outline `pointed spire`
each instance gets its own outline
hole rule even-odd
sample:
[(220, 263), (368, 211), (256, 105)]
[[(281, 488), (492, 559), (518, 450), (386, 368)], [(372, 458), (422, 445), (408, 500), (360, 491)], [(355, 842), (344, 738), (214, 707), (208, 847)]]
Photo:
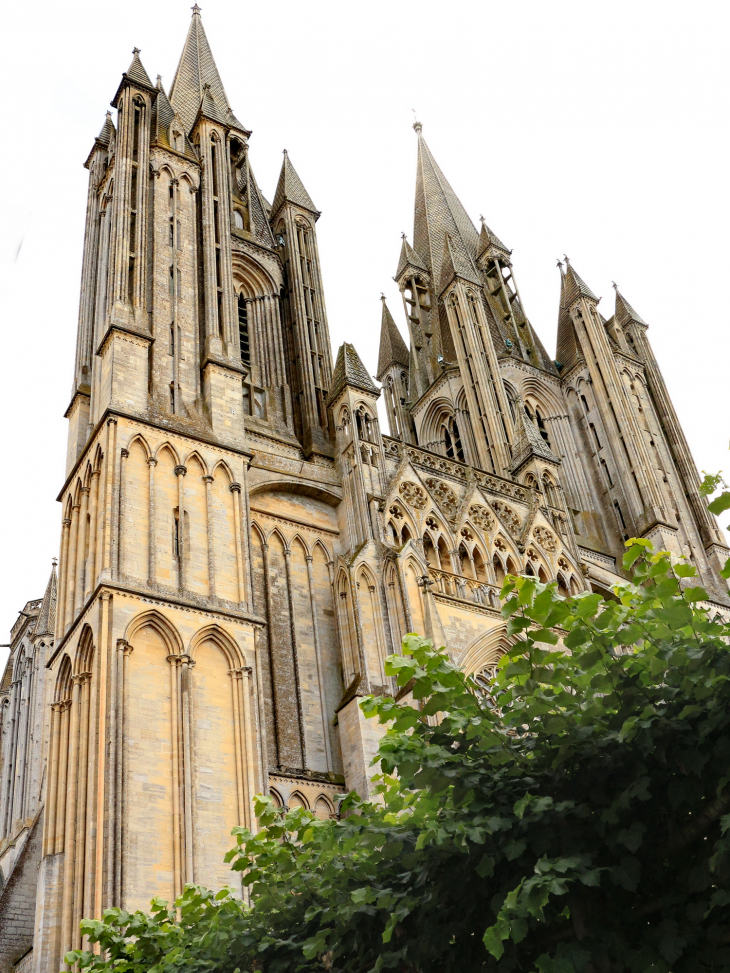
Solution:
[(126, 73), (127, 77), (131, 80), (148, 87), (152, 89), (153, 85), (139, 58), (140, 49), (135, 47), (133, 50), (133, 59)]
[(390, 365), (395, 363), (407, 369), (409, 365), (409, 355), (408, 350), (389, 310), (384, 295), (381, 298), (382, 306), (381, 332), (377, 374), (379, 380)]
[(57, 594), (57, 584), (56, 559), (54, 558), (52, 564), (52, 569), (40, 609), (34, 632), (35, 636), (55, 634), (55, 625)]
[(351, 386), (362, 390), (379, 397), (380, 392), (374, 384), (353, 345), (346, 342), (340, 346), (332, 378), (332, 386), (328, 398), (328, 402), (333, 402), (346, 386)]
[[(204, 88), (206, 84), (210, 86), (210, 99), (215, 105), (219, 116), (223, 118), (225, 123), (246, 131), (233, 115), (203, 27), (198, 4), (193, 7), (193, 14), (184, 47), (175, 74), (170, 91), (170, 103), (182, 120), (188, 135), (204, 102)], [(210, 106), (206, 103), (205, 113), (209, 118)]]
[(573, 322), (569, 312), (569, 306), (566, 288), (566, 274), (562, 263), (559, 259), (557, 263), (561, 276), (561, 286), (557, 335), (556, 358), (556, 363), (563, 368), (571, 364), (579, 355), (579, 348)]
[(428, 269), (421, 258), (409, 244), (405, 232), (402, 235), (402, 246), (398, 264), (398, 268), (394, 279), (398, 280), (405, 269), (409, 266), (428, 273)]
[(459, 240), (455, 240), (451, 235), (446, 233), (443, 250), (441, 280), (440, 278), (440, 291), (444, 290), (455, 276), (479, 284), (479, 279), (469, 256), (464, 249)]
[(113, 124), (111, 112), (107, 111), (104, 123), (96, 141), (100, 144), (104, 146), (108, 145), (112, 135), (115, 129)]
[(615, 319), (617, 324), (623, 328), (629, 323), (634, 322), (647, 327), (646, 323), (625, 299), (621, 294), (615, 282), (613, 286), (615, 290)]
[(420, 121), (414, 125), (418, 138), (418, 155), (414, 221), (414, 248), (428, 263), (434, 283), (442, 279), (441, 266), (444, 256), (445, 234), (449, 235), (471, 262), (476, 259), (479, 243), (479, 235), (461, 203), (434, 159), (423, 137)]
[(479, 239), (478, 256), (480, 257), (486, 252), (493, 250), (499, 250), (509, 257), (511, 252), (497, 236), (487, 225), (483, 216), (480, 216), (481, 226), (481, 231)]
[(293, 166), (286, 149), (283, 153), (284, 157), (279, 179), (272, 207), (272, 214), (275, 214), (284, 202), (291, 202), (307, 210), (317, 217), (321, 214), (317, 209)]
[(526, 415), (523, 402), (517, 401), (515, 409), (515, 441), (513, 449), (513, 457), (510, 470), (515, 473), (528, 461), (533, 458), (539, 458), (560, 466), (560, 461), (543, 438), (530, 417)]
[(565, 297), (569, 307), (578, 297), (583, 296), (597, 303), (600, 300), (591, 290), (588, 286), (577, 273), (572, 266), (569, 258), (565, 255), (565, 274), (564, 278), (565, 284)]

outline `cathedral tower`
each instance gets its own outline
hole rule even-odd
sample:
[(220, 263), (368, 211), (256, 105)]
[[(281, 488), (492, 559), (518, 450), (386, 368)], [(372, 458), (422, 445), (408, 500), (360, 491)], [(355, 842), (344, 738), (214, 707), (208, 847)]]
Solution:
[(271, 205), (254, 175), (251, 135), (230, 105), (196, 5), (171, 88), (149, 78), (136, 47), (87, 159), (89, 182), (79, 316), (65, 476), (58, 495), (62, 517), (60, 560), (43, 599), (27, 603), (11, 635), (11, 657), (0, 684), (0, 966), (36, 973), (60, 969), (65, 951), (82, 945), (78, 923), (112, 906), (144, 910), (155, 895), (171, 901), (191, 881), (217, 889), (236, 880), (224, 860), (234, 825), (256, 826), (252, 798), (263, 791), (279, 806), (305, 806), (321, 816), (337, 815), (337, 795), (352, 787), (367, 796), (380, 729), (362, 716), (361, 697), (395, 690), (383, 662), (413, 630), (447, 646), (456, 662), (486, 682), (509, 642), (499, 594), (506, 574), (528, 574), (568, 595), (588, 590), (607, 592), (622, 578), (623, 537), (637, 534), (694, 562), (713, 605), (730, 605), (719, 570), (729, 553), (699, 491), (699, 476), (647, 337), (647, 326), (619, 292), (609, 321), (569, 261), (562, 262), (557, 361), (548, 356), (522, 304), (511, 252), (484, 220), (477, 230), (415, 124), (417, 161), (413, 245), (403, 237), (396, 274), (406, 316), (403, 337), (383, 298), (377, 378), (383, 385), (390, 436), (379, 427), (379, 389), (351, 342), (332, 359), (317, 238), (320, 214), (286, 151)]

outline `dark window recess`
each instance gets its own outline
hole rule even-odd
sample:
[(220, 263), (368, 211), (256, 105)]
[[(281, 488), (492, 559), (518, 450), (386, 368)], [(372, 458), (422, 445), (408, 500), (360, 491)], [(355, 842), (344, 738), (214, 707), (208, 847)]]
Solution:
[(246, 365), (250, 365), (250, 349), (248, 325), (246, 302), (242, 293), (238, 298), (238, 320), (239, 332), (240, 354), (242, 363)]
[(614, 501), (614, 505), (621, 525), (624, 530), (626, 529), (626, 525), (620, 505), (618, 501)]

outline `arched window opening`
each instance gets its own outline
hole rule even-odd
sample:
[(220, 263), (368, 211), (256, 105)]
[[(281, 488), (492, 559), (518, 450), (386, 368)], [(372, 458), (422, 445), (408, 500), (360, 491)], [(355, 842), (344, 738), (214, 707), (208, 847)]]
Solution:
[(324, 820), (334, 817), (331, 807), (323, 797), (319, 797), (316, 801), (314, 807), (314, 812), (317, 818)]
[(517, 569), (511, 557), (508, 557), (506, 564), (506, 573), (512, 575), (517, 575)]
[(238, 297), (238, 316), (239, 338), (240, 354), (242, 363), (246, 365), (250, 365), (250, 349), (247, 310), (246, 301), (242, 292)]
[(549, 447), (550, 443), (548, 431), (544, 421), (538, 409), (535, 409), (535, 420), (541, 436)]
[(461, 574), (465, 577), (473, 579), (473, 573), (471, 561), (468, 553), (464, 545), (465, 544), (460, 544), (458, 550), (458, 554), (461, 570)]
[(456, 421), (452, 415), (442, 427), (443, 439), (447, 458), (455, 459), (460, 462), (465, 462), (465, 456), (462, 443), (461, 435)]
[(590, 410), (589, 409), (589, 408), (585, 395), (581, 394), (580, 399), (583, 405), (584, 410), (587, 415)]
[[(578, 594), (581, 590), (577, 580), (575, 576), (571, 574), (570, 583), (570, 590), (572, 595)], [(614, 597), (615, 601), (619, 599), (615, 599), (615, 595)]]
[(561, 507), (559, 490), (556, 484), (548, 475), (543, 477), (543, 481), (546, 497), (549, 505), (553, 507), (559, 508)]
[(565, 597), (569, 597), (570, 593), (568, 587), (564, 578), (562, 574), (558, 574), (557, 579), (557, 586), (559, 595)]
[(411, 539), (411, 534), (408, 525), (404, 524), (401, 531), (401, 540), (402, 544), (404, 544)]
[(534, 576), (534, 571), (531, 563), (528, 561), (525, 567), (524, 573), (527, 575), (535, 577)]
[(499, 557), (495, 554), (493, 557), (493, 566), (495, 578), (498, 585), (503, 585), (505, 580), (506, 574), (504, 567)]
[(488, 581), (486, 568), (483, 557), (478, 548), (475, 548), (473, 552), (474, 568), (475, 570), (476, 580), (485, 583)]
[(424, 534), (423, 541), (424, 554), (427, 562), (430, 567), (438, 567), (437, 557), (433, 542), (429, 534)]
[(547, 572), (543, 566), (539, 564), (537, 574), (539, 579), (541, 583), (546, 584), (548, 580)]
[(439, 561), (439, 567), (443, 570), (451, 572), (453, 568), (451, 564), (446, 543), (443, 536), (439, 536), (437, 544), (437, 554)]
[(602, 469), (609, 487), (613, 487), (613, 483), (608, 466), (605, 459), (601, 458), (600, 461)]
[(244, 230), (244, 222), (243, 217), (240, 211), (236, 209), (233, 214), (234, 222), (234, 226), (238, 229)]
[(589, 425), (597, 450), (599, 450), (602, 448), (601, 443), (599, 438), (595, 427), (593, 423), (590, 423)]

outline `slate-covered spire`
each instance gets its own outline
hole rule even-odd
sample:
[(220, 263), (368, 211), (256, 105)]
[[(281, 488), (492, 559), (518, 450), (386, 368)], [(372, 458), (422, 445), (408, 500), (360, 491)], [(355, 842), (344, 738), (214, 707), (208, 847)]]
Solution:
[(393, 363), (408, 369), (409, 365), (409, 355), (408, 350), (389, 310), (384, 295), (382, 299), (382, 308), (381, 331), (377, 377), (380, 382), (385, 372)]
[(371, 379), (353, 344), (344, 342), (339, 349), (335, 367), (332, 378), (332, 386), (329, 396), (329, 401), (333, 402), (346, 386), (351, 386), (378, 396), (380, 392)]
[(599, 299), (577, 273), (572, 266), (569, 257), (565, 256), (565, 273), (564, 277), (565, 287), (565, 295), (568, 305), (572, 304), (577, 297), (583, 296), (597, 303)]
[(618, 286), (614, 284), (615, 292), (615, 318), (616, 322), (620, 327), (624, 327), (632, 322), (637, 323), (646, 327), (646, 323), (625, 299), (618, 290)]
[(443, 291), (455, 276), (479, 285), (480, 282), (472, 262), (462, 245), (460, 240), (446, 233), (444, 242), (439, 290)]
[(284, 157), (279, 179), (272, 207), (272, 215), (276, 213), (284, 202), (291, 202), (312, 213), (315, 217), (319, 217), (320, 213), (308, 193), (292, 164), (287, 151), (284, 149)]
[(151, 80), (141, 62), (139, 57), (140, 49), (135, 47), (133, 50), (133, 59), (126, 73), (127, 77), (131, 80), (135, 82), (151, 88), (153, 87)]
[[(209, 97), (226, 123), (242, 130), (246, 131), (233, 114), (203, 27), (199, 7), (195, 4), (187, 38), (175, 74), (170, 92), (170, 103), (182, 120), (187, 134), (191, 131), (204, 98), (206, 83), (209, 87)], [(211, 108), (208, 104), (205, 114), (210, 117)]]
[(428, 270), (424, 262), (421, 258), (409, 244), (405, 232), (402, 235), (402, 246), (399, 259), (397, 271), (394, 279), (398, 280), (406, 268), (410, 267), (428, 273)]
[(491, 254), (492, 251), (498, 251), (509, 257), (511, 252), (495, 233), (489, 227), (486, 223), (483, 217), (481, 217), (481, 232), (479, 237), (478, 258), (486, 253)]
[(433, 157), (423, 137), (421, 122), (415, 122), (414, 127), (418, 137), (418, 153), (414, 224), (414, 249), (429, 265), (433, 282), (437, 286), (441, 279), (446, 234), (452, 239), (455, 249), (462, 251), (467, 261), (471, 263), (476, 259), (479, 246), (479, 235), (461, 203)]
[(57, 582), (56, 561), (54, 559), (51, 573), (40, 609), (34, 632), (34, 636), (49, 635), (55, 635), (55, 630), (56, 609), (57, 601)]

